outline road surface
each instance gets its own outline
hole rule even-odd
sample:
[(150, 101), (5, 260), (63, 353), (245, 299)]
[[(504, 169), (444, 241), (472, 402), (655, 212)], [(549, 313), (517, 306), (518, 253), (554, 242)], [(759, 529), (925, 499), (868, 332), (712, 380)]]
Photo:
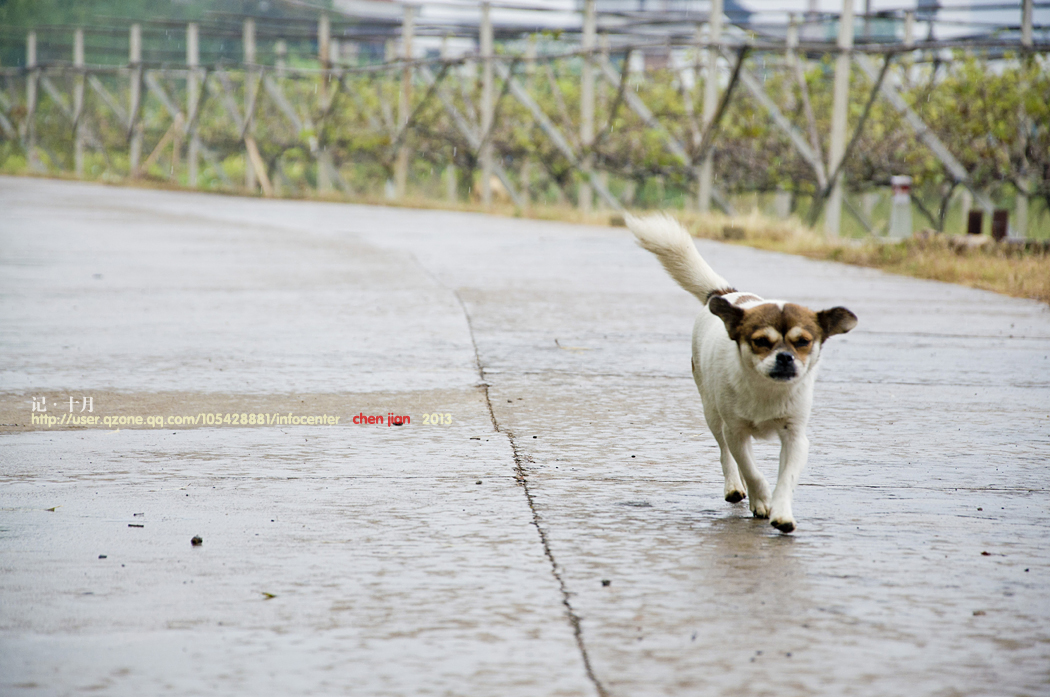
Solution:
[[(827, 344), (810, 431), (811, 458), (795, 497), (796, 533), (786, 536), (723, 500), (719, 461), (689, 371), (689, 336), (697, 306), (623, 230), (445, 212), (124, 189), (35, 179), (0, 178), (0, 689), (1, 694), (598, 695), (1047, 695), (1050, 685), (1050, 313), (1045, 305), (954, 286), (704, 241), (697, 243), (714, 268), (738, 288), (819, 307), (844, 304), (861, 317), (858, 329)], [(775, 476), (776, 445), (755, 446), (762, 469)]]

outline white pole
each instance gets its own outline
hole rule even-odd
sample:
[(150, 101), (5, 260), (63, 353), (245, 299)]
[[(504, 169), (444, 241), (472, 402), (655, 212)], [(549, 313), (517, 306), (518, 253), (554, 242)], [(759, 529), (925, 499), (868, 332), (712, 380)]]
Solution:
[[(199, 56), (199, 24), (190, 22), (187, 26), (187, 53), (186, 60), (188, 68), (187, 87), (188, 113), (192, 116), (198, 108), (200, 95)], [(188, 186), (195, 189), (198, 184), (199, 147), (200, 143), (196, 126), (191, 123), (189, 138), (187, 158), (188, 172)]]
[(1022, 23), (1021, 42), (1023, 47), (1031, 48), (1033, 44), (1033, 4), (1032, 0), (1023, 0), (1022, 13)]
[[(585, 151), (591, 147), (594, 137), (595, 99), (595, 85), (592, 56), (588, 53), (584, 55), (581, 73), (581, 120), (580, 131), (581, 145)], [(587, 153), (583, 157), (582, 170), (584, 178), (579, 187), (578, 204), (581, 212), (587, 214), (591, 212), (593, 205), (593, 194), (589, 181), (589, 174), (593, 165), (593, 154)], [(590, 51), (595, 48), (596, 28), (596, 13), (595, 0), (586, 0), (584, 6), (582, 45), (583, 51)]]
[[(705, 80), (704, 89), (703, 118), (704, 128), (708, 127), (714, 119), (717, 108), (718, 92), (718, 82), (717, 67), (718, 49), (716, 45), (711, 45), (706, 52)], [(701, 212), (710, 212), (713, 186), (713, 152), (709, 151), (700, 166), (698, 194), (698, 207)], [(711, 44), (720, 43), (722, 24), (723, 0), (711, 0), (708, 39)]]
[[(248, 18), (243, 21), (242, 35), (243, 39), (243, 58), (245, 65), (244, 75), (245, 79), (244, 105), (245, 109), (245, 134), (252, 135), (252, 115), (246, 112), (249, 106), (253, 101), (252, 93), (254, 77), (252, 68), (256, 62), (255, 23), (253, 19)], [(257, 177), (251, 158), (245, 148), (245, 185), (249, 192), (254, 192), (257, 187)]]
[[(395, 166), (395, 194), (398, 199), (403, 199), (406, 195), (410, 153), (406, 137), (402, 137), (401, 143), (398, 150)], [(399, 98), (398, 115), (399, 130), (407, 127), (410, 114), (411, 92), (413, 71), (411, 67), (407, 66), (402, 70), (401, 87)], [(406, 61), (412, 60), (412, 46), (414, 31), (414, 7), (406, 4), (403, 9), (402, 42), (402, 58)]]
[[(318, 22), (318, 56), (321, 67), (324, 72), (320, 79), (320, 87), (318, 91), (319, 98), (323, 102), (327, 99), (328, 83), (328, 76), (327, 72), (331, 66), (330, 40), (331, 36), (329, 18), (327, 14), (322, 14)], [(325, 144), (319, 144), (320, 150), (317, 155), (316, 161), (317, 173), (316, 179), (318, 193), (329, 193), (332, 189), (332, 183), (328, 167), (327, 153), (323, 149)]]
[(481, 7), (480, 48), (481, 59), (483, 63), (481, 131), (485, 140), (480, 155), (482, 167), (481, 196), (482, 204), (487, 207), (491, 205), (491, 179), (493, 172), (493, 150), (489, 133), (493, 125), (494, 111), (493, 72), (493, 30), (491, 20), (491, 2), (482, 2)]
[(141, 100), (142, 76), (142, 46), (141, 25), (137, 23), (131, 25), (129, 39), (129, 62), (131, 70), (129, 103), (130, 139), (129, 155), (131, 175), (137, 177), (141, 156), (143, 137), (142, 125), (139, 119), (139, 112)]
[(84, 157), (83, 116), (85, 77), (83, 70), (85, 65), (84, 38), (83, 29), (77, 28), (74, 37), (73, 62), (78, 71), (74, 88), (74, 117), (76, 121), (75, 134), (75, 173), (78, 178), (84, 178)]
[[(851, 64), (850, 50), (853, 44), (853, 0), (843, 0), (843, 7), (840, 19), (837, 44), (840, 51), (837, 57), (834, 84), (831, 139), (829, 153), (828, 172), (835, 172), (845, 152)], [(843, 173), (840, 171), (834, 182), (826, 207), (824, 229), (827, 237), (836, 237), (840, 234), (841, 216), (843, 197)]]
[(34, 30), (27, 33), (26, 50), (26, 66), (28, 70), (26, 82), (26, 104), (27, 112), (25, 130), (25, 135), (27, 142), (27, 162), (31, 171), (38, 171), (42, 168), (36, 152), (35, 114), (37, 102), (37, 83), (38, 79), (37, 60), (37, 36)]

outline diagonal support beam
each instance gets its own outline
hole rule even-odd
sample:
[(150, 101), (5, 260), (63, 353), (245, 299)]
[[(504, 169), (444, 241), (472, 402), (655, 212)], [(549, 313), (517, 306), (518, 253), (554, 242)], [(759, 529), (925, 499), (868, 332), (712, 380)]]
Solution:
[[(482, 143), (481, 135), (477, 134), (467, 119), (455, 106), (451, 99), (442, 87), (436, 87), (436, 93), (446, 112), (452, 118), (453, 123), (467, 141), (473, 152), (478, 153)], [(515, 189), (507, 173), (497, 158), (493, 163), (493, 172), (504, 186), (515, 205), (520, 208), (524, 207), (523, 201)], [(417, 67), (417, 72), (428, 84), (433, 86), (437, 79), (427, 66), (421, 65)]]
[(154, 71), (146, 71), (144, 77), (144, 82), (148, 91), (154, 95), (161, 103), (169, 113), (173, 119), (182, 118), (185, 124), (185, 117), (168, 95), (166, 91), (159, 82)]
[(130, 122), (128, 114), (113, 97), (100, 81), (95, 75), (88, 75), (88, 83), (95, 92), (117, 117), (123, 126), (128, 127)]
[(302, 133), (304, 129), (303, 123), (299, 116), (280, 89), (268, 74), (263, 79), (262, 84), (267, 93), (281, 112), (286, 116), (298, 133)]
[(74, 121), (74, 115), (71, 108), (66, 103), (64, 97), (47, 75), (41, 75), (39, 79), (40, 84), (59, 108), (59, 109), (68, 120)]
[[(824, 165), (820, 158), (814, 151), (803, 135), (779, 109), (763, 88), (757, 79), (748, 71), (742, 68), (740, 72), (740, 80), (752, 95), (769, 113), (777, 127), (787, 135), (795, 149), (813, 170), (821, 190), (827, 186), (828, 179)], [(723, 57), (730, 58), (730, 53), (723, 51)]]
[[(234, 87), (227, 73), (223, 70), (216, 70), (215, 75), (221, 84), (221, 89), (218, 89), (220, 97), (236, 128), (239, 132), (243, 131), (245, 122), (235, 101), (233, 96), (234, 92)], [(209, 84), (209, 86), (212, 90), (216, 90), (215, 85)]]
[[(717, 105), (713, 116), (703, 131), (695, 156), (695, 161), (702, 161), (708, 156), (708, 151), (713, 145), (715, 133), (728, 108), (728, 105), (735, 88), (738, 83), (744, 60), (749, 49), (745, 46), (739, 49), (737, 58), (728, 84)], [(733, 214), (730, 208), (723, 204), (724, 198), (717, 188), (713, 188), (712, 195), (716, 198), (716, 202), (731, 215)]]
[(495, 66), (502, 79), (506, 81), (513, 96), (532, 113), (534, 119), (555, 145), (577, 170), (584, 174), (588, 179), (591, 185), (611, 208), (623, 213), (624, 208), (617, 198), (611, 194), (596, 172), (592, 170), (583, 170), (580, 158), (567, 140), (518, 81), (511, 76), (508, 67), (500, 63)]
[[(968, 172), (936, 135), (909, 106), (901, 94), (894, 75), (890, 82), (882, 81), (881, 92), (895, 109), (904, 116), (905, 120), (914, 131), (918, 139), (932, 151), (950, 173), (954, 180), (968, 189), (984, 209), (990, 211), (995, 208), (993, 202), (982, 192), (976, 190)], [(855, 53), (854, 60), (873, 82), (877, 77), (877, 72), (868, 57)]]
[[(670, 152), (692, 171), (694, 167), (694, 161), (689, 155), (684, 145), (659, 122), (637, 94), (627, 89), (624, 93), (624, 100), (628, 107), (638, 115), (648, 127), (660, 134)], [(725, 111), (745, 55), (742, 51), (738, 58), (729, 87), (724, 93), (715, 118), (703, 133), (698, 154), (700, 159), (712, 145), (715, 130)], [(602, 73), (612, 84), (618, 84), (621, 77), (608, 59), (598, 61)], [(712, 193), (718, 205), (729, 215), (734, 215), (735, 211), (725, 195), (716, 189)]]
[[(641, 118), (647, 127), (657, 132), (664, 141), (669, 151), (687, 166), (692, 166), (693, 162), (682, 143), (676, 138), (659, 122), (637, 94), (627, 89), (624, 94), (624, 99), (629, 108)], [(598, 62), (603, 75), (613, 84), (618, 84), (621, 77), (607, 58), (601, 57)]]
[[(892, 54), (888, 54), (873, 86), (862, 114), (850, 140), (845, 149), (842, 157), (832, 172), (830, 179), (818, 192), (809, 216), (809, 226), (815, 225), (833, 188), (859, 140), (893, 58)], [(856, 211), (852, 207), (847, 198), (843, 196), (843, 200), (857, 219), (862, 223), (870, 234), (873, 227)]]
[(406, 137), (409, 131), (414, 126), (418, 116), (429, 102), (439, 88), (449, 69), (449, 64), (445, 64), (442, 69), (430, 85), (422, 100), (417, 104), (397, 133), (391, 144), (391, 151), (397, 151)]

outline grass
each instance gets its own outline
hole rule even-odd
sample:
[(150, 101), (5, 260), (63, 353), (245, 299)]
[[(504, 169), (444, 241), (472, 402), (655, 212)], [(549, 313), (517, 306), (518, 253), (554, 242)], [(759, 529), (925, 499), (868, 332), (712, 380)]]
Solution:
[(910, 240), (892, 241), (881, 239), (852, 239), (830, 240), (808, 228), (796, 219), (774, 220), (757, 213), (735, 217), (713, 214), (680, 213), (676, 215), (695, 236), (722, 240), (754, 247), (883, 270), (891, 273), (959, 284), (1050, 304), (1050, 256), (1045, 248), (1030, 251), (1012, 243), (994, 243), (987, 237), (972, 238), (928, 232)]

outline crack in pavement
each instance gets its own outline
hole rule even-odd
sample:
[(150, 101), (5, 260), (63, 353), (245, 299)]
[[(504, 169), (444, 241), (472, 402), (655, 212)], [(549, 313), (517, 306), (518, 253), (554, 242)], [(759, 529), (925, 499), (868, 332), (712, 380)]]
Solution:
[(583, 636), (581, 619), (572, 606), (569, 592), (554, 556), (546, 533), (540, 523), (540, 516), (535, 505), (534, 496), (529, 484), (524, 464), (529, 458), (520, 451), (512, 431), (502, 429), (496, 417), (489, 394), (489, 385), (475, 337), (471, 316), (458, 291), (452, 290), (463, 311), (474, 350), (476, 367), (480, 378), (479, 386), (483, 394), (495, 432), (505, 434), (511, 448), (515, 465), (515, 478), (524, 490), (528, 506), (532, 515), (532, 523), (538, 532), (543, 550), (551, 565), (551, 572), (558, 584), (569, 622), (573, 630), (575, 640), (581, 655), (587, 677), (591, 681), (600, 697), (608, 697), (609, 694), (596, 675), (591, 664)]

